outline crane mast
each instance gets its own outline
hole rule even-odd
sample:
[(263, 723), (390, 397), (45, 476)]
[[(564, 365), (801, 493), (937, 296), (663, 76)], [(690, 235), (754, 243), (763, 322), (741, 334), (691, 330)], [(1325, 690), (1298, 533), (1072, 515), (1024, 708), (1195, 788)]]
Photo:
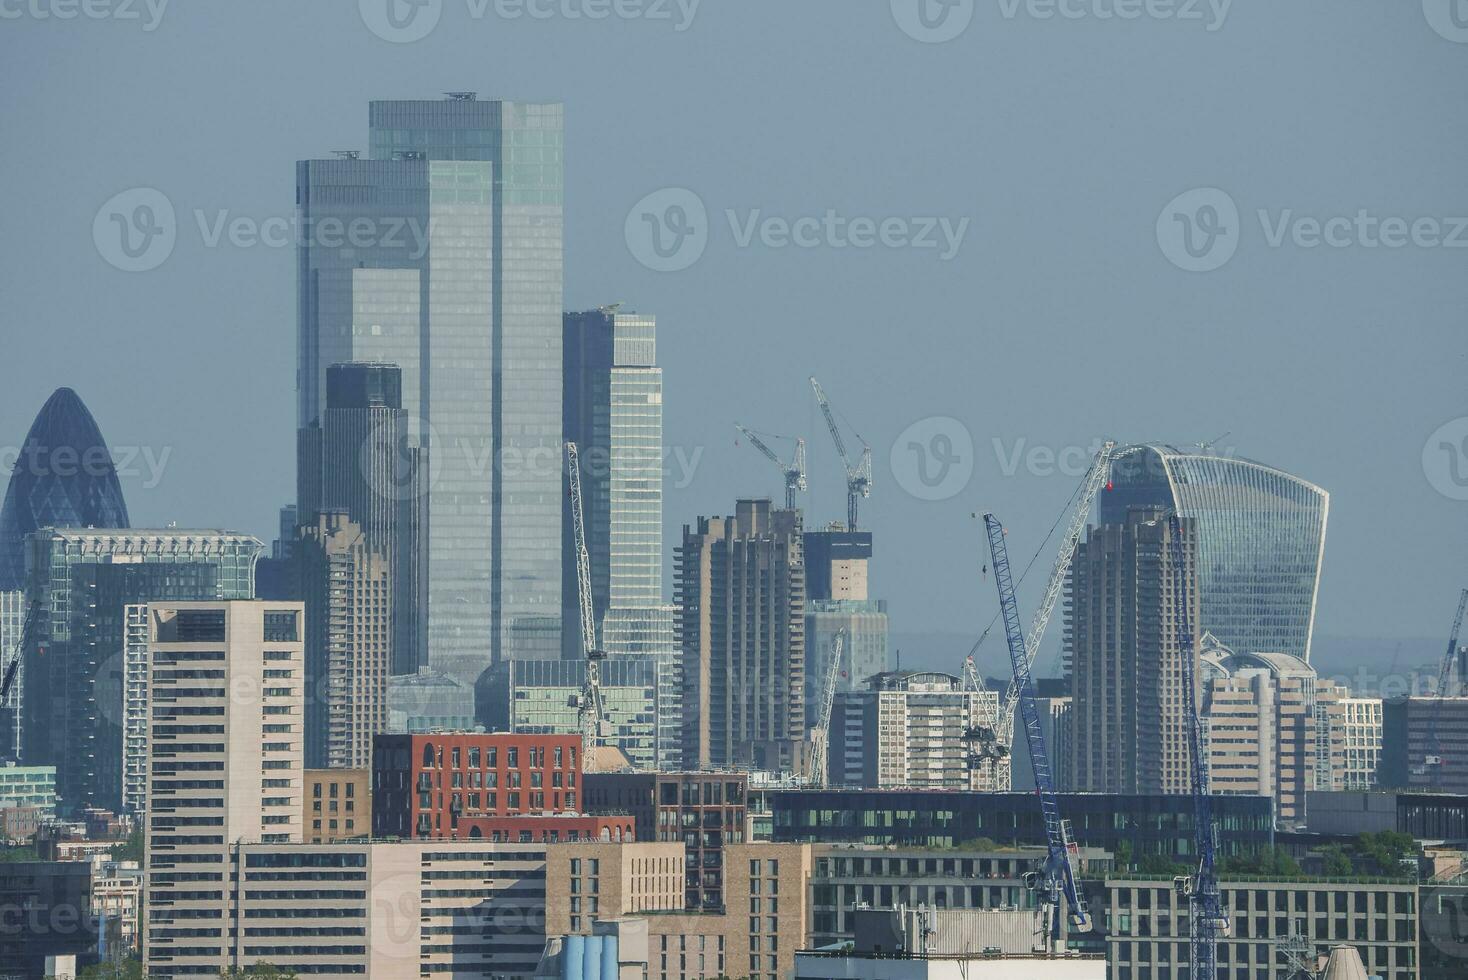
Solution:
[(1216, 980), (1218, 939), (1229, 934), (1229, 921), (1224, 912), (1215, 866), (1217, 839), (1211, 811), (1209, 760), (1205, 749), (1197, 700), (1197, 654), (1191, 619), (1191, 597), (1188, 590), (1185, 552), (1180, 518), (1175, 511), (1169, 517), (1173, 593), (1177, 611), (1177, 646), (1183, 661), (1183, 707), (1188, 733), (1191, 790), (1194, 812), (1194, 839), (1199, 861), (1194, 877), (1175, 879), (1175, 885), (1189, 900), (1190, 954), (1190, 980)]
[[(1031, 622), (1026, 641), (1028, 665), (1032, 667), (1050, 619), (1067, 581), (1076, 550), (1084, 533), (1096, 498), (1108, 479), (1115, 442), (1106, 440), (1100, 447), (1082, 482), (1076, 507), (1064, 535), (1044, 593)], [(1011, 765), (1014, 728), (1020, 693), (1017, 682), (1012, 679), (993, 722), (994, 739), (999, 750), (991, 755), (995, 772), (994, 787), (1006, 791), (1011, 785)], [(974, 654), (984, 639), (982, 635), (964, 663), (964, 681), (973, 685), (972, 689), (982, 691), (984, 687), (974, 666)]]
[(813, 786), (824, 789), (828, 784), (829, 736), (834, 707), (834, 699), (843, 653), (846, 631), (843, 627), (834, 636), (831, 655), (827, 668), (822, 689), (822, 701), (816, 729), (814, 733), (810, 771), (810, 776)]
[(1018, 691), (1019, 706), (1029, 749), (1032, 772), (1045, 826), (1048, 852), (1044, 867), (1032, 880), (1046, 910), (1048, 937), (1052, 953), (1062, 951), (1062, 903), (1069, 905), (1071, 923), (1078, 931), (1090, 931), (1094, 926), (1076, 879), (1076, 848), (1069, 821), (1062, 816), (1031, 676), (1031, 657), (1027, 654), (1025, 637), (1020, 622), (1002, 525), (993, 514), (984, 514), (984, 519), (1009, 652), (1014, 683)]
[(810, 382), (835, 447), (844, 467), (847, 484), (848, 510), (847, 530), (857, 530), (859, 498), (870, 497), (872, 479), (872, 452), (870, 446), (857, 433), (857, 437), (862, 443), (862, 453), (859, 461), (853, 465), (833, 411), (823, 389), (815, 377), (810, 377)]
[[(1441, 744), (1437, 732), (1443, 700), (1447, 695), (1447, 688), (1454, 665), (1460, 661), (1459, 638), (1466, 608), (1468, 608), (1468, 588), (1461, 592), (1446, 651), (1441, 664), (1436, 693), (1436, 699), (1432, 708), (1428, 728), (1429, 751), (1424, 761), (1423, 769), (1429, 776), (1430, 785), (1435, 789), (1441, 786), (1443, 775), (1444, 761)], [(1468, 684), (1468, 664), (1459, 663), (1459, 685)]]
[[(38, 599), (32, 599), (25, 612), (18, 642), (0, 674), (0, 705), (6, 705), (19, 678), (20, 670), (25, 652), (31, 645), (34, 632), (39, 624), (42, 602)], [(12, 707), (15, 714), (12, 730), (14, 736), (12, 750), (15, 757), (19, 760), (21, 749), (21, 704), (19, 691), (15, 691), (15, 701)], [(6, 651), (0, 651), (0, 655), (4, 655)]]
[(579, 614), (582, 652), (585, 658), (585, 680), (578, 704), (580, 725), (583, 738), (583, 768), (588, 772), (594, 768), (596, 749), (601, 743), (607, 727), (600, 687), (599, 671), (600, 661), (606, 655), (596, 647), (589, 560), (584, 521), (578, 449), (576, 443), (568, 441), (565, 445), (576, 557)]
[(796, 437), (793, 460), (787, 464), (753, 431), (736, 422), (735, 428), (747, 438), (754, 447), (781, 470), (784, 477), (785, 489), (785, 508), (790, 511), (796, 508), (796, 494), (807, 490), (806, 465), (806, 444), (804, 438)]

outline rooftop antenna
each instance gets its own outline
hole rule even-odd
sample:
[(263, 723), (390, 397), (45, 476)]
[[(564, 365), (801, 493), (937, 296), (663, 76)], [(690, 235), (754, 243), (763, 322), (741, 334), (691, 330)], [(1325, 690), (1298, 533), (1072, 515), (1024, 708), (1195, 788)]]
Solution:
[(450, 91), (442, 93), (450, 100), (470, 102), (475, 101), (477, 97), (477, 93), (472, 91)]

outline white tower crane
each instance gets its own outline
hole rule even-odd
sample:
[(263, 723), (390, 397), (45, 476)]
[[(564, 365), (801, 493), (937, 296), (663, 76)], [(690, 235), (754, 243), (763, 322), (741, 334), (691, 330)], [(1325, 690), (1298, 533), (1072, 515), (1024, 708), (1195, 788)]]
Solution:
[(810, 780), (813, 787), (824, 788), (828, 783), (828, 766), (830, 729), (834, 707), (834, 697), (842, 660), (846, 631), (843, 627), (835, 634), (822, 690), (822, 700), (817, 725), (814, 731), (810, 769)]
[(598, 747), (609, 733), (600, 689), (599, 666), (606, 653), (596, 648), (589, 561), (584, 523), (578, 449), (576, 443), (567, 441), (565, 446), (576, 555), (579, 611), (582, 650), (586, 661), (585, 680), (578, 704), (580, 725), (583, 738), (583, 767), (585, 771), (593, 771)]
[(847, 530), (857, 530), (858, 500), (870, 496), (872, 481), (872, 450), (861, 436), (853, 431), (862, 446), (862, 453), (858, 463), (852, 463), (833, 411), (821, 386), (814, 376), (809, 379), (836, 449), (844, 467), (847, 484), (848, 507)]
[[(755, 432), (736, 422), (735, 428), (747, 438), (754, 447), (781, 470), (785, 480), (785, 506), (788, 511), (796, 508), (796, 493), (807, 491), (806, 466), (806, 443), (803, 437), (795, 437), (795, 447), (793, 459), (788, 463), (784, 462)], [(770, 438), (787, 438), (772, 436)]]

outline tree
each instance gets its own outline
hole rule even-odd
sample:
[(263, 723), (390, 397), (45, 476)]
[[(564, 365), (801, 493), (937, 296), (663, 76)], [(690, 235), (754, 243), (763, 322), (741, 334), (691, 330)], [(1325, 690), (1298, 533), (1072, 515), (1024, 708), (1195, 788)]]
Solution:
[(1349, 877), (1355, 875), (1355, 869), (1351, 859), (1342, 846), (1333, 844), (1320, 849), (1323, 860), (1323, 874), (1328, 877)]
[(259, 980), (299, 980), (294, 972), (282, 970), (271, 964), (262, 962), (243, 967), (229, 967), (220, 973), (221, 980), (242, 980), (242, 978), (259, 978)]
[(110, 848), (110, 855), (117, 860), (132, 860), (142, 862), (144, 855), (144, 834), (140, 823), (130, 832), (126, 841)]
[(78, 980), (146, 980), (140, 960), (128, 959), (118, 962), (109, 962), (96, 964), (85, 967), (78, 973)]

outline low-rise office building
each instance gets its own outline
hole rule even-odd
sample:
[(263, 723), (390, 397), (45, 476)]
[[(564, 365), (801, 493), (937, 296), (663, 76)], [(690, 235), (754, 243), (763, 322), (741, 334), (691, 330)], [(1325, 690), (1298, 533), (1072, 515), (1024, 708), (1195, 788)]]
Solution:
[(794, 970), (794, 953), (806, 944), (811, 848), (804, 845), (732, 844), (724, 848), (723, 905), (695, 910), (682, 908), (687, 851), (674, 842), (615, 845), (586, 843), (553, 845), (547, 849), (546, 892), (546, 931), (550, 936), (594, 935), (596, 922), (633, 916), (646, 921), (648, 949), (647, 980), (680, 980), (724, 976), (787, 980)]
[[(836, 843), (954, 848), (983, 837), (1004, 845), (1043, 845), (1046, 839), (1041, 810), (1033, 793), (985, 793), (954, 791), (786, 790), (770, 794), (775, 842)], [(1187, 795), (1143, 794), (1060, 793), (1061, 812), (1071, 821), (1078, 844), (1114, 852), (1123, 847), (1136, 861), (1149, 854), (1173, 858), (1192, 849), (1192, 800)], [(1251, 853), (1274, 843), (1272, 799), (1256, 796), (1214, 796), (1211, 804), (1219, 827), (1220, 854), (1224, 856)]]
[[(1035, 894), (1026, 887), (1021, 876), (1042, 866), (1048, 850), (1040, 846), (1002, 849), (895, 847), (814, 844), (811, 884), (811, 946), (816, 948), (857, 940), (856, 909), (863, 907), (883, 909), (924, 906), (937, 910), (1010, 909), (1036, 909)], [(1085, 847), (1079, 856), (1082, 873), (1099, 874), (1112, 866), (1110, 853)]]
[[(1347, 943), (1358, 950), (1369, 973), (1385, 980), (1418, 980), (1418, 886), (1410, 881), (1393, 882), (1382, 879), (1337, 880), (1233, 881), (1221, 881), (1223, 903), (1231, 922), (1230, 934), (1218, 943), (1219, 976), (1249, 978), (1285, 975), (1280, 945), (1292, 936), (1307, 939), (1324, 956), (1337, 944)], [(1132, 980), (1187, 980), (1189, 965), (1189, 935), (1186, 896), (1180, 896), (1172, 879), (1106, 879), (1104, 908), (1092, 910), (1104, 935), (1112, 978)]]
[(666, 773), (650, 772), (595, 772), (585, 774), (587, 812), (632, 815), (638, 842), (681, 842), (687, 850), (685, 908), (696, 909), (725, 907), (726, 901), (723, 885), (725, 846), (746, 842), (748, 777), (746, 773), (718, 772)]
[(304, 774), (303, 813), (303, 839), (308, 843), (326, 843), (370, 835), (372, 823), (371, 769), (307, 769)]

